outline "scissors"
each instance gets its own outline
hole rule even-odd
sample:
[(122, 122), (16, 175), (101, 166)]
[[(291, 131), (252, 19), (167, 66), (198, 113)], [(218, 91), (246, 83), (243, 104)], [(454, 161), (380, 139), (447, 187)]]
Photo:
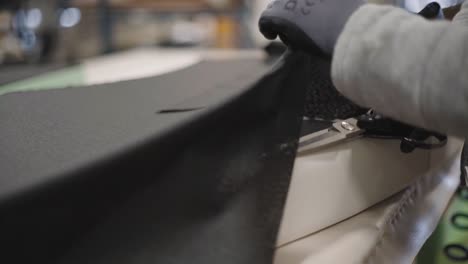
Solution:
[(447, 141), (447, 136), (417, 128), (389, 119), (375, 113), (371, 110), (366, 114), (358, 117), (335, 121), (327, 128), (302, 136), (299, 140), (298, 154), (314, 151), (328, 147), (339, 143), (348, 141), (363, 137), (369, 138), (401, 140), (400, 148), (403, 153), (410, 153), (417, 149), (431, 149), (440, 148), (446, 145)]
[[(343, 142), (363, 137), (371, 138), (401, 140), (400, 148), (403, 153), (410, 153), (417, 149), (425, 149), (427, 150), (444, 147), (447, 143), (447, 136), (422, 129), (412, 127), (392, 120), (384, 117), (371, 110), (366, 114), (355, 118), (351, 118), (334, 122), (326, 128), (303, 136), (299, 139), (298, 154), (314, 151), (334, 145)], [(418, 14), (429, 19), (437, 18), (442, 7), (436, 2), (431, 2)]]

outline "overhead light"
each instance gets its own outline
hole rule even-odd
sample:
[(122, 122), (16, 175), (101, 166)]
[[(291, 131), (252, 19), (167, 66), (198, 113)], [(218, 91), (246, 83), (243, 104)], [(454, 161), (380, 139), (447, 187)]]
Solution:
[(80, 22), (81, 18), (81, 11), (77, 8), (66, 8), (60, 13), (59, 22), (60, 26), (65, 28), (69, 28), (74, 26), (78, 24)]
[(35, 29), (39, 27), (43, 19), (41, 10), (37, 8), (35, 8), (27, 11), (24, 19), (24, 24), (27, 28), (31, 29)]

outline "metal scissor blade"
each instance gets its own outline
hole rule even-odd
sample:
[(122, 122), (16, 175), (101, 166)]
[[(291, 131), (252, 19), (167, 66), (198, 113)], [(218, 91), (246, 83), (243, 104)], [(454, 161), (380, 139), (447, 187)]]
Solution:
[(342, 140), (346, 139), (346, 136), (333, 128), (328, 129), (324, 130), (311, 134), (305, 136), (300, 138), (298, 152), (300, 153), (311, 150), (320, 148), (329, 145), (333, 143), (342, 141)]
[(308, 135), (304, 136), (299, 139), (299, 144), (298, 153), (308, 152), (314, 150), (315, 150), (338, 143), (347, 140), (351, 138), (357, 137), (364, 133), (364, 130), (360, 129), (357, 125), (357, 120), (353, 118), (347, 120), (336, 122), (331, 127)]

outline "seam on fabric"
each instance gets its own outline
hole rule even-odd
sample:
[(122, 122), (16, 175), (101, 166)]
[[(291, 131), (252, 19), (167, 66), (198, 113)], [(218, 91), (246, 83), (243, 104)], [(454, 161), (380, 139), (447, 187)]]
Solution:
[(379, 229), (378, 239), (374, 247), (370, 250), (368, 254), (364, 259), (363, 263), (368, 264), (372, 264), (371, 259), (377, 256), (377, 250), (383, 246), (385, 242), (385, 240), (389, 234), (388, 230), (389, 228), (394, 229), (398, 226), (402, 217), (409, 207), (410, 205), (414, 204), (414, 201), (423, 194), (427, 193), (428, 187), (432, 187), (441, 183), (443, 180), (445, 174), (439, 172), (446, 170), (445, 166), (438, 168), (437, 172), (433, 172), (429, 175), (422, 175), (406, 190), (397, 206), (392, 211), (386, 219), (383, 224), (381, 228), (377, 228)]
[(386, 227), (388, 226), (395, 227), (397, 223), (410, 203), (410, 201), (413, 201), (417, 189), (416, 187), (417, 183), (413, 184), (405, 192), (403, 196), (396, 207), (392, 211), (385, 221), (381, 228), (378, 228), (379, 232), (378, 239), (374, 247), (370, 251), (368, 255), (364, 259), (364, 263), (368, 264), (371, 263), (371, 259), (377, 255), (377, 250), (383, 246), (386, 237), (388, 233)]

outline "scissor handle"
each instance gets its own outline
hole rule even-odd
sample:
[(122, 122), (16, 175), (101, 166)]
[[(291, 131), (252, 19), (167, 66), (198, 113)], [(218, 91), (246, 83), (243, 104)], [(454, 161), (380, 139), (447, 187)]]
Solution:
[[(440, 148), (446, 145), (448, 140), (447, 136), (437, 133), (428, 131), (421, 129), (415, 129), (408, 137), (404, 137), (401, 143), (400, 148), (403, 153), (410, 153), (417, 149), (422, 149), (429, 150), (433, 149)], [(428, 139), (432, 138), (436, 139), (436, 142), (428, 142)]]
[(365, 136), (370, 138), (391, 139), (401, 139), (410, 135), (414, 129), (413, 127), (407, 125), (393, 120), (382, 116), (378, 114), (370, 112), (357, 118), (357, 126), (365, 131)]
[[(447, 142), (447, 136), (433, 132), (413, 127), (382, 116), (374, 112), (370, 111), (370, 112), (357, 118), (357, 126), (365, 131), (364, 136), (369, 138), (390, 139), (397, 139), (401, 140), (401, 144), (400, 148), (403, 153), (412, 153), (416, 148), (429, 150), (445, 146)], [(436, 142), (428, 141), (428, 139), (436, 138)]]

